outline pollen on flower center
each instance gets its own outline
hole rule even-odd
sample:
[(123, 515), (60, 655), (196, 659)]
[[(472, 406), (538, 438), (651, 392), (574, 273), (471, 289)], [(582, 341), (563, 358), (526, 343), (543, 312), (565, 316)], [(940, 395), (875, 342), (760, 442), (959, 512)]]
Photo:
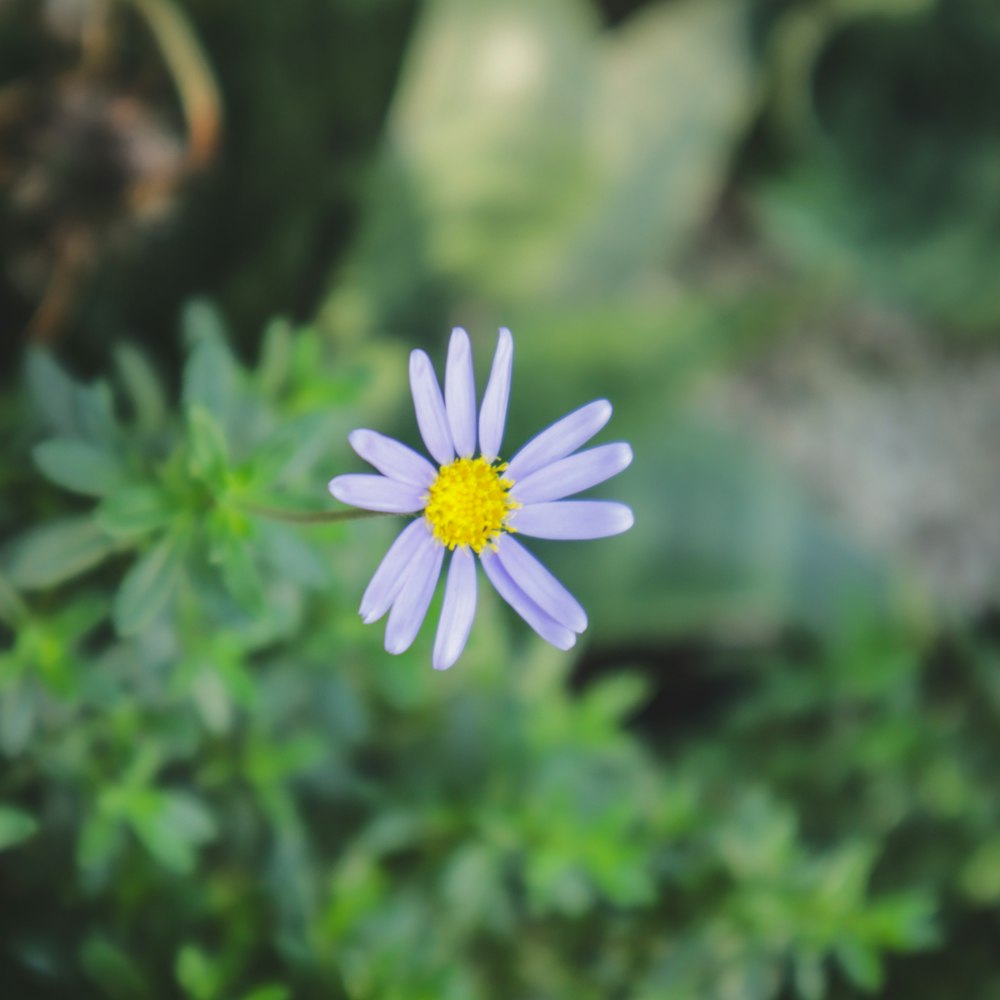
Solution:
[(476, 459), (460, 458), (442, 467), (428, 491), (424, 513), (436, 539), (451, 549), (461, 546), (470, 547), (478, 554), (504, 531), (514, 531), (505, 522), (509, 512), (521, 506), (508, 495), (513, 482), (502, 477), (506, 464), (494, 465), (481, 457)]

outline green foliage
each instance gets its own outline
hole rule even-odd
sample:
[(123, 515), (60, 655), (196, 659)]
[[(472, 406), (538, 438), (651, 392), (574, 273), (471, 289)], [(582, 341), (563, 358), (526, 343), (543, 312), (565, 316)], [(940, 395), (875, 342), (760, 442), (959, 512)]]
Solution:
[[(861, 542), (717, 402), (787, 332), (819, 328), (833, 299), (879, 297), (964, 330), (990, 331), (997, 320), (996, 143), (981, 117), (999, 61), (991, 0), (651, 1), (611, 31), (588, 0), (434, 0), (420, 5), (375, 170), (363, 172), (358, 150), (379, 130), (407, 4), (325, 0), (291, 17), (282, 4), (188, 3), (227, 93), (227, 160), (191, 199), (212, 239), (187, 219), (168, 234), (191, 261), (124, 290), (93, 291), (103, 343), (121, 335), (125, 298), (149, 297), (147, 338), (94, 356), (71, 339), (61, 357), (32, 349), (0, 398), (0, 982), (5, 1000), (312, 1000), (608, 1000), (847, 1000), (871, 995), (992, 1000), (1000, 993), (994, 935), (1000, 899), (1000, 808), (994, 787), (1000, 728), (1000, 644), (992, 619), (937, 621), (906, 569)], [(467, 322), (484, 364), (487, 331), (502, 321), (518, 335), (509, 446), (592, 397), (614, 400), (613, 434), (633, 443), (637, 462), (613, 489), (638, 515), (631, 534), (586, 545), (537, 547), (586, 604), (591, 625), (576, 660), (539, 642), (485, 586), (467, 654), (444, 675), (429, 670), (432, 627), (400, 658), (384, 654), (380, 627), (358, 623), (358, 598), (399, 523), (387, 518), (321, 525), (328, 478), (361, 465), (345, 446), (349, 429), (371, 425), (417, 443), (406, 391), (406, 339), (431, 349), (449, 321)], [(208, 300), (183, 307), (176, 353), (158, 340), (170, 285), (209, 287), (241, 319), (302, 296), (354, 230), (339, 217), (347, 204), (358, 231), (313, 327), (278, 321), (231, 330)], [(897, 114), (916, 91), (928, 114)]]
[[(132, 406), (101, 435), (99, 468), (127, 468), (128, 484), (111, 493), (88, 488), (92, 510), (32, 532), (9, 549), (4, 564), (15, 643), (0, 661), (0, 746), (5, 757), (0, 828), (8, 881), (27, 890), (55, 863), (64, 872), (69, 931), (48, 937), (47, 909), (29, 908), (4, 924), (6, 975), (47, 997), (33, 957), (43, 948), (52, 990), (77, 996), (263, 998), (316, 995), (374, 998), (553, 996), (603, 997), (627, 988), (634, 997), (820, 997), (883, 988), (887, 955), (935, 946), (942, 932), (936, 915), (947, 893), (962, 891), (978, 902), (995, 899), (995, 810), (988, 796), (973, 810), (979, 774), (971, 756), (945, 768), (932, 743), (949, 739), (948, 715), (922, 706), (920, 658), (907, 645), (854, 643), (809, 666), (762, 660), (748, 693), (718, 720), (666, 753), (652, 753), (625, 725), (648, 698), (648, 685), (627, 671), (570, 694), (565, 656), (508, 629), (496, 599), (488, 595), (463, 664), (441, 677), (428, 669), (429, 636), (397, 660), (377, 652), (381, 637), (357, 623), (353, 610), (385, 525), (294, 528), (264, 520), (258, 511), (280, 481), (287, 510), (307, 509), (343, 446), (329, 434), (344, 406), (372, 405), (360, 374), (353, 390), (325, 371), (375, 369), (379, 352), (299, 367), (294, 359), (324, 357), (311, 331), (269, 348), (255, 372), (235, 363), (215, 315), (202, 303), (188, 311), (189, 358), (176, 411), (165, 405), (155, 422)], [(967, 824), (932, 868), (914, 868), (896, 855), (899, 837), (936, 838), (934, 823), (956, 823)], [(59, 461), (67, 427), (42, 410), (61, 436), (38, 467), (57, 486), (76, 492), (90, 466), (68, 475)], [(112, 399), (72, 382), (46, 358), (31, 363), (82, 400)], [(297, 412), (298, 401), (327, 396), (324, 415)], [(839, 807), (848, 786), (861, 791), (849, 820)]]

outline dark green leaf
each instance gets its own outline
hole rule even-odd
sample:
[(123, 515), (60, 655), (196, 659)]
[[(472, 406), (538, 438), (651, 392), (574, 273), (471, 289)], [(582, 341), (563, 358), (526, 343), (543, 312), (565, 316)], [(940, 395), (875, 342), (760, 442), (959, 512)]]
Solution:
[(139, 966), (127, 952), (113, 944), (105, 937), (96, 934), (90, 936), (81, 948), (80, 960), (86, 973), (100, 988), (103, 995), (115, 1000), (135, 1000), (149, 995)]

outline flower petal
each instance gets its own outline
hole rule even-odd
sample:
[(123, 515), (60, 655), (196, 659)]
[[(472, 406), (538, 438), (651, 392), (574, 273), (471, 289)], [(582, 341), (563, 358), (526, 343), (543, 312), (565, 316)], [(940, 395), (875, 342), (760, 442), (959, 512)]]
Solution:
[(371, 430), (360, 429), (352, 432), (349, 436), (350, 444), (357, 454), (384, 475), (392, 479), (427, 489), (436, 477), (436, 470), (425, 458), (409, 447), (391, 438)]
[(400, 593), (415, 554), (431, 535), (426, 519), (421, 517), (409, 524), (396, 538), (372, 577), (363, 595), (359, 612), (365, 624), (370, 624), (383, 616), (389, 609)]
[(530, 598), (513, 579), (496, 554), (491, 549), (485, 549), (480, 557), (484, 570), (494, 587), (503, 599), (544, 639), (558, 648), (567, 650), (575, 644), (576, 634), (559, 623), (539, 607), (537, 603)]
[(410, 647), (422, 625), (439, 578), (445, 549), (428, 534), (421, 542), (411, 561), (411, 566), (390, 612), (385, 635), (385, 650), (391, 654), (400, 654)]
[(413, 350), (410, 357), (410, 384), (418, 426), (429, 454), (441, 465), (449, 463), (455, 455), (445, 407), (439, 386), (429, 358), (423, 350)]
[(334, 497), (344, 503), (364, 509), (392, 513), (412, 513), (422, 510), (425, 505), (425, 489), (381, 476), (366, 474), (350, 474), (335, 477), (327, 486)]
[(482, 402), (479, 417), (479, 438), (481, 454), (489, 460), (497, 458), (500, 452), (509, 399), (513, 353), (513, 340), (510, 331), (501, 327), (489, 379)]
[(462, 328), (456, 328), (452, 331), (447, 358), (445, 384), (445, 402), (449, 426), (456, 453), (461, 457), (470, 457), (476, 449), (476, 419), (475, 390), (471, 346), (468, 336)]
[(551, 572), (509, 534), (504, 534), (499, 540), (497, 554), (502, 565), (527, 596), (554, 620), (576, 633), (581, 633), (587, 628), (588, 622), (584, 609), (568, 590), (555, 578)]
[(633, 454), (629, 444), (615, 443), (597, 447), (554, 462), (515, 482), (509, 494), (523, 504), (538, 503), (561, 499), (603, 482), (619, 473), (631, 463)]
[(630, 508), (623, 504), (609, 501), (569, 501), (529, 504), (509, 515), (510, 524), (518, 532), (527, 536), (560, 540), (577, 540), (601, 538), (621, 533), (629, 529), (634, 523), (634, 517)]
[(454, 551), (448, 573), (439, 624), (434, 646), (432, 661), (435, 670), (446, 670), (455, 663), (465, 648), (475, 614), (477, 599), (475, 558), (467, 547), (458, 547)]
[(520, 449), (510, 461), (506, 476), (516, 482), (541, 468), (567, 456), (585, 443), (609, 421), (612, 411), (611, 403), (604, 399), (594, 401), (569, 414), (539, 433)]

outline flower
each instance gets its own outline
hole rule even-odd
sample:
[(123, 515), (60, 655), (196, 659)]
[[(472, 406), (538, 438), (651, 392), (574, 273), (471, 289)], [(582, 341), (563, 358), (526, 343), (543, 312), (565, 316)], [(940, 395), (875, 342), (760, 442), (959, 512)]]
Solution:
[(385, 637), (385, 650), (395, 655), (409, 648), (423, 623), (448, 551), (451, 555), (433, 656), (434, 669), (447, 669), (460, 657), (470, 633), (477, 601), (476, 556), (493, 587), (538, 634), (560, 649), (570, 649), (587, 626), (586, 612), (568, 590), (515, 538), (516, 534), (548, 539), (591, 539), (622, 533), (634, 523), (630, 508), (611, 501), (563, 499), (611, 478), (629, 465), (633, 455), (628, 443), (613, 443), (578, 452), (610, 419), (612, 408), (607, 400), (596, 400), (565, 416), (529, 441), (506, 463), (499, 458), (508, 405), (514, 342), (509, 330), (501, 329), (489, 379), (477, 420), (471, 346), (465, 330), (452, 331), (447, 358), (444, 397), (426, 352), (413, 350), (410, 360), (410, 381), (419, 431), (436, 466), (408, 446), (371, 430), (355, 430), (348, 438), (355, 452), (382, 474), (342, 474), (329, 482), (330, 493), (340, 501), (366, 510), (419, 515), (398, 535), (367, 586), (359, 611), (366, 624), (389, 614)]

